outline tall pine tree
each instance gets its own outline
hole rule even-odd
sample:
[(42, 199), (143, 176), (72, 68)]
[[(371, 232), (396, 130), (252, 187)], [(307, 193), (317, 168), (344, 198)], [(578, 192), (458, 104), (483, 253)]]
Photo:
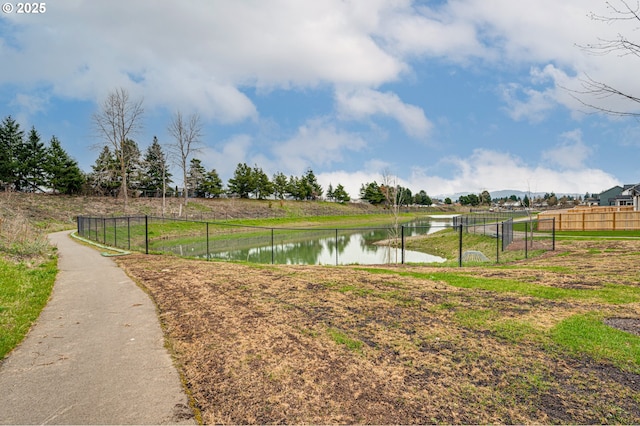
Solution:
[(190, 160), (190, 165), (187, 176), (187, 189), (193, 196), (201, 198), (205, 197), (205, 194), (201, 186), (205, 178), (206, 170), (202, 164), (200, 159), (194, 158)]
[(163, 151), (155, 135), (152, 143), (147, 149), (142, 164), (143, 175), (141, 188), (146, 196), (155, 195), (161, 195), (163, 190), (163, 179), (164, 181), (164, 189), (169, 188), (169, 184), (172, 182), (171, 178), (172, 174), (168, 170), (167, 157)]
[(108, 146), (104, 146), (95, 163), (92, 167), (92, 171), (89, 176), (89, 183), (96, 194), (104, 195), (117, 196), (120, 185), (118, 173), (118, 162)]
[(256, 187), (253, 170), (245, 163), (239, 163), (236, 168), (233, 178), (230, 178), (227, 185), (229, 194), (238, 196), (241, 198), (249, 198), (249, 194), (253, 193)]
[(76, 161), (72, 159), (62, 147), (58, 139), (53, 135), (47, 153), (44, 169), (46, 173), (46, 185), (56, 193), (71, 195), (80, 192), (85, 181), (85, 178)]
[(45, 172), (44, 167), (46, 162), (47, 152), (44, 143), (41, 141), (40, 136), (33, 126), (26, 140), (19, 144), (14, 151), (16, 162), (16, 175), (15, 186), (16, 190), (24, 192), (33, 192), (42, 191), (45, 183)]
[(216, 169), (213, 169), (205, 175), (200, 187), (206, 198), (219, 198), (223, 193), (223, 185), (222, 181), (217, 172)]
[(16, 152), (23, 143), (24, 133), (20, 128), (19, 124), (9, 116), (5, 118), (0, 126), (0, 184), (7, 190), (12, 189), (17, 179), (17, 163)]

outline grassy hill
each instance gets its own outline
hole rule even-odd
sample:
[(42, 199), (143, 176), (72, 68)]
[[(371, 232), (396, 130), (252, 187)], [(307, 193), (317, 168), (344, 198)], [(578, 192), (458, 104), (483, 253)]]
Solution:
[[(380, 206), (375, 206), (365, 203), (351, 203), (343, 204), (319, 201), (257, 200), (235, 199), (191, 199), (185, 208), (182, 198), (166, 198), (164, 208), (162, 198), (130, 198), (126, 211), (122, 200), (109, 197), (67, 196), (43, 194), (0, 193), (0, 253), (19, 261), (38, 256), (47, 251), (46, 233), (75, 228), (75, 219), (78, 215), (101, 216), (142, 215), (189, 218), (199, 220), (215, 220), (283, 218), (293, 218), (319, 216), (341, 216), (379, 214), (388, 214), (389, 211)], [(424, 212), (426, 210), (415, 208), (412, 210)], [(442, 210), (435, 207), (428, 210)]]

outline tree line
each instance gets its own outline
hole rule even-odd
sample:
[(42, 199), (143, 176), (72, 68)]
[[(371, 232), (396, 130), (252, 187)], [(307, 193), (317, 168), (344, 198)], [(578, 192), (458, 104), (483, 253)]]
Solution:
[(84, 176), (76, 161), (72, 159), (62, 147), (60, 142), (54, 135), (46, 146), (34, 126), (26, 133), (11, 116), (6, 116), (0, 125), (0, 185), (4, 191), (37, 192), (50, 191), (61, 194), (73, 194), (81, 192), (85, 181)]
[[(124, 198), (125, 209), (129, 195), (148, 196), (182, 195), (186, 203), (190, 196), (212, 198), (224, 196), (261, 199), (271, 198), (280, 199), (313, 200), (324, 199), (342, 203), (350, 201), (351, 197), (340, 182), (334, 187), (330, 184), (325, 192), (310, 167), (300, 176), (287, 176), (279, 171), (270, 178), (260, 167), (239, 163), (225, 188), (216, 170), (207, 171), (197, 157), (202, 145), (202, 125), (198, 115), (183, 116), (179, 110), (173, 116), (167, 128), (172, 140), (166, 147), (166, 154), (156, 136), (143, 154), (133, 137), (141, 130), (144, 111), (141, 99), (132, 99), (125, 88), (117, 88), (109, 93), (92, 116), (92, 127), (100, 139), (98, 156), (89, 173), (84, 174), (73, 159), (64, 151), (54, 135), (46, 148), (34, 127), (27, 137), (12, 117), (5, 118), (0, 129), (0, 183), (5, 190), (28, 191), (50, 191), (67, 194), (80, 193)], [(432, 201), (425, 191), (413, 195), (409, 189), (387, 183), (382, 185), (373, 182), (362, 185), (360, 197), (371, 204), (402, 205), (414, 204), (431, 205)], [(169, 162), (181, 170), (183, 183), (183, 188), (174, 187)]]
[(418, 205), (429, 206), (433, 204), (433, 200), (427, 194), (423, 189), (414, 195), (410, 189), (398, 185), (388, 184), (379, 184), (375, 181), (363, 184), (360, 189), (360, 198), (367, 201), (372, 204), (389, 204), (401, 206), (407, 206), (413, 204)]
[[(272, 198), (278, 199), (315, 200), (322, 199), (342, 203), (351, 201), (351, 197), (342, 184), (330, 184), (326, 190), (319, 184), (311, 167), (300, 176), (288, 175), (278, 171), (270, 178), (260, 167), (239, 163), (225, 186), (216, 169), (206, 170), (200, 159), (191, 157), (186, 168), (184, 189), (174, 185), (169, 162), (170, 156), (155, 137), (144, 153), (133, 139), (127, 138), (115, 148), (109, 144), (104, 143), (89, 173), (84, 173), (73, 158), (63, 149), (59, 140), (54, 136), (45, 144), (34, 126), (26, 133), (12, 117), (8, 115), (0, 125), (0, 185), (4, 191), (35, 192), (50, 192), (62, 194), (80, 194), (118, 197), (123, 192), (122, 187), (126, 185), (128, 193), (139, 196), (158, 197), (162, 195), (179, 196), (185, 191), (192, 197), (217, 198), (224, 196), (261, 199)], [(360, 197), (373, 204), (385, 203), (385, 186), (373, 182), (362, 185)], [(431, 205), (430, 197), (423, 190), (413, 196), (408, 188), (399, 187), (401, 205), (413, 203)]]

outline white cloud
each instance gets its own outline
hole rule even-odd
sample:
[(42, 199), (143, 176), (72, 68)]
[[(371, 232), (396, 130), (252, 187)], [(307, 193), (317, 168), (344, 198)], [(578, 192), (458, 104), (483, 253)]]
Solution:
[(364, 119), (374, 115), (382, 115), (391, 117), (399, 122), (407, 134), (416, 138), (422, 138), (426, 137), (432, 127), (432, 123), (427, 119), (422, 109), (416, 106), (404, 103), (396, 94), (389, 92), (383, 93), (375, 90), (367, 89), (361, 89), (357, 90), (337, 90), (336, 95), (337, 111), (343, 119)]
[(372, 35), (386, 2), (345, 2), (334, 0), (318, 2), (286, 1), (252, 2), (193, 0), (186, 6), (148, 0), (131, 2), (102, 0), (82, 1), (61, 1), (47, 9), (46, 16), (24, 18), (15, 14), (5, 16), (12, 28), (14, 42), (0, 43), (3, 66), (0, 70), (0, 82), (18, 84), (38, 82), (52, 88), (54, 94), (72, 98), (98, 99), (114, 87), (140, 87), (149, 104), (158, 103), (175, 110), (175, 105), (191, 105), (204, 115), (212, 115), (224, 121), (238, 121), (255, 115), (255, 108), (238, 89), (244, 86), (263, 88), (313, 87), (322, 84), (378, 85), (396, 79), (407, 65), (377, 45)]
[(517, 121), (526, 120), (533, 123), (537, 123), (545, 119), (549, 112), (557, 105), (553, 97), (553, 92), (550, 90), (537, 90), (514, 83), (510, 83), (502, 86), (501, 93), (502, 97), (506, 104), (505, 111), (511, 118)]
[(280, 171), (287, 173), (301, 174), (307, 167), (327, 166), (344, 160), (344, 151), (358, 151), (366, 146), (366, 142), (357, 135), (337, 129), (333, 124), (322, 118), (316, 118), (299, 127), (296, 134), (291, 138), (276, 145), (273, 150)]
[(445, 4), (439, 9), (422, 6), (410, 7), (401, 7), (389, 12), (387, 18), (381, 23), (380, 32), (384, 38), (389, 49), (402, 56), (425, 56), (444, 57), (452, 61), (467, 62), (469, 58), (487, 57), (492, 55), (479, 39), (477, 29), (473, 22), (467, 19), (462, 19), (450, 6)]
[[(171, 110), (183, 105), (198, 109), (201, 114), (228, 123), (256, 117), (256, 108), (242, 92), (243, 87), (269, 88), (314, 87), (321, 85), (374, 88), (398, 80), (411, 70), (408, 61), (416, 57), (436, 57), (467, 66), (477, 59), (506, 68), (540, 64), (554, 66), (578, 77), (587, 74), (631, 94), (640, 92), (640, 80), (628, 77), (632, 57), (588, 55), (575, 46), (598, 42), (598, 38), (615, 38), (618, 32), (635, 30), (629, 23), (603, 24), (587, 18), (590, 11), (607, 14), (603, 0), (539, 1), (526, 3), (510, 0), (463, 0), (426, 4), (408, 1), (286, 1), (241, 2), (229, 0), (192, 0), (186, 8), (167, 1), (139, 0), (135, 2), (100, 0), (59, 0), (41, 16), (10, 14), (2, 17), (12, 35), (0, 41), (0, 54), (3, 58), (0, 81), (12, 84), (41, 85), (49, 88), (55, 96), (97, 100), (113, 87), (124, 86), (135, 92), (137, 86), (151, 107), (160, 104)], [(373, 92), (347, 95), (347, 100), (364, 96), (377, 105), (376, 113), (394, 116), (412, 136), (423, 136), (431, 126), (417, 106), (406, 105), (391, 93)], [(575, 109), (578, 105), (559, 91), (522, 86), (518, 90), (525, 97), (510, 98), (514, 118), (541, 119), (554, 101)], [(634, 107), (610, 98), (604, 106)], [(574, 77), (565, 81), (570, 88), (579, 89), (580, 81)], [(561, 76), (554, 76), (553, 83), (557, 87)]]
[(11, 104), (11, 105), (19, 108), (27, 113), (31, 114), (45, 110), (49, 103), (48, 97), (22, 93), (18, 93), (15, 97)]
[(221, 178), (225, 181), (232, 176), (238, 164), (247, 162), (252, 165), (249, 156), (250, 150), (253, 143), (252, 138), (247, 134), (236, 135), (226, 140), (221, 143), (221, 150), (210, 146), (205, 147), (200, 153), (196, 154), (196, 157), (200, 158), (207, 169), (208, 170), (215, 168)]
[(429, 176), (425, 170), (416, 170), (408, 180), (412, 183), (412, 187), (424, 189), (430, 194), (452, 194), (460, 192), (479, 192), (485, 189), (491, 191), (510, 189), (528, 191), (554, 191), (558, 193), (581, 193), (587, 190), (596, 192), (620, 183), (613, 176), (601, 170), (584, 168), (579, 169), (555, 170), (543, 164), (533, 165), (527, 164), (519, 157), (513, 154), (481, 149), (476, 149), (469, 158), (454, 157), (444, 160), (457, 170), (453, 178), (447, 179)]
[(593, 152), (592, 148), (584, 144), (582, 140), (582, 131), (578, 129), (573, 131), (567, 132), (561, 135), (562, 143), (542, 152), (542, 159), (549, 164), (564, 169), (569, 169), (576, 170), (585, 167), (584, 163)]

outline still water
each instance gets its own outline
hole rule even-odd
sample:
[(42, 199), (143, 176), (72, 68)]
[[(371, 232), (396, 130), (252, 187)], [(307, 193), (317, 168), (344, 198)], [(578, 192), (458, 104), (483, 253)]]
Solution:
[[(240, 247), (236, 248), (212, 247), (208, 254), (210, 258), (230, 260), (239, 260), (260, 263), (291, 264), (317, 264), (332, 265), (401, 263), (402, 259), (401, 248), (390, 247), (384, 244), (376, 245), (375, 243), (389, 238), (389, 229), (363, 229), (361, 230), (337, 230), (314, 231), (308, 235), (302, 232), (275, 230), (269, 242), (264, 240), (251, 247)], [(435, 222), (424, 220), (404, 224), (404, 237), (433, 233), (450, 225), (450, 222)], [(404, 250), (404, 263), (441, 263), (447, 259), (415, 251)]]

